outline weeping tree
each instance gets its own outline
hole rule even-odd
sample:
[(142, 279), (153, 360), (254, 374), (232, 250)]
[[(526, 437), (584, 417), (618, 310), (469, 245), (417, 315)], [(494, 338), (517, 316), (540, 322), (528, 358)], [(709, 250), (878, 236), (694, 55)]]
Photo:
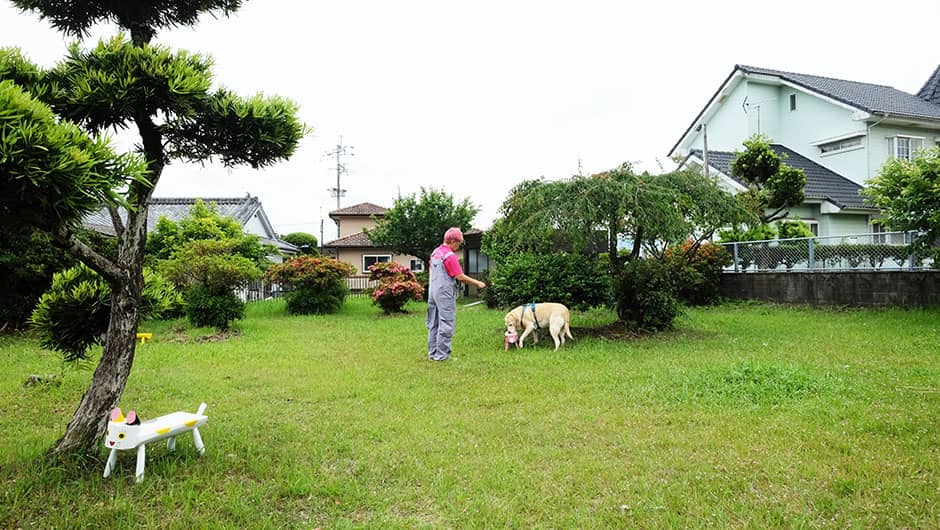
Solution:
[[(158, 0), (145, 2), (13, 0), (17, 7), (37, 14), (70, 37), (81, 38), (98, 22), (115, 23), (125, 32), (87, 49), (78, 42), (70, 46), (64, 59), (50, 69), (40, 69), (15, 50), (0, 50), (0, 85), (9, 95), (0, 102), (0, 115), (13, 120), (4, 128), (1, 160), (16, 167), (0, 169), (0, 220), (40, 227), (104, 279), (111, 289), (111, 310), (102, 354), (90, 384), (66, 430), (50, 451), (50, 456), (76, 452), (91, 452), (106, 427), (108, 411), (118, 403), (133, 364), (141, 297), (148, 203), (165, 167), (175, 161), (219, 161), (228, 166), (246, 164), (258, 169), (289, 157), (306, 131), (293, 102), (277, 97), (241, 97), (228, 90), (212, 87), (211, 60), (209, 56), (179, 51), (150, 43), (159, 30), (194, 24), (201, 15), (228, 16), (240, 7), (240, 0)], [(106, 257), (78, 239), (75, 231), (85, 213), (105, 207), (109, 212), (117, 238), (117, 258)], [(108, 152), (107, 143), (97, 138), (107, 130), (134, 129), (140, 137), (136, 152), (118, 156)], [(45, 154), (36, 140), (41, 133), (49, 143), (63, 142), (62, 136), (70, 137), (78, 149), (65, 142), (59, 150)], [(23, 150), (32, 150), (37, 162), (21, 159)]]
[[(500, 216), (484, 237), (483, 251), (495, 259), (516, 252), (550, 252), (561, 245), (580, 252), (601, 238), (610, 258), (612, 276), (618, 277), (622, 274), (625, 264), (640, 255), (641, 249), (660, 256), (666, 245), (692, 239), (691, 253), (720, 227), (750, 219), (748, 213), (738, 205), (733, 196), (721, 190), (716, 181), (691, 170), (679, 171), (657, 175), (635, 172), (628, 163), (612, 170), (588, 176), (576, 176), (559, 181), (531, 180), (522, 182), (512, 190), (500, 209)], [(633, 242), (628, 253), (620, 253), (618, 249), (620, 240)]]

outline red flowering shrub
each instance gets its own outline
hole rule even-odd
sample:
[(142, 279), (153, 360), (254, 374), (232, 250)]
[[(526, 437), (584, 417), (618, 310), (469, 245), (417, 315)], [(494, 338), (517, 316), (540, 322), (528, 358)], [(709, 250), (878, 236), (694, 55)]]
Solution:
[(414, 274), (408, 267), (395, 263), (377, 263), (369, 267), (370, 275), (370, 280), (376, 280), (380, 283), (371, 290), (373, 303), (380, 306), (386, 314), (402, 312), (405, 304), (410, 300), (422, 300), (423, 288), (416, 278)]
[(693, 251), (691, 241), (686, 241), (680, 249), (667, 249), (663, 258), (672, 272), (678, 298), (689, 305), (706, 305), (716, 303), (719, 298), (719, 285), (721, 273), (724, 267), (730, 265), (732, 261), (731, 254), (721, 245), (705, 242)]
[(342, 305), (349, 290), (344, 279), (355, 272), (355, 267), (332, 258), (306, 255), (302, 255), (289, 260), (282, 264), (274, 265), (268, 269), (266, 277), (269, 281), (284, 284), (288, 289), (286, 297), (288, 312), (292, 314), (331, 313), (337, 311)]

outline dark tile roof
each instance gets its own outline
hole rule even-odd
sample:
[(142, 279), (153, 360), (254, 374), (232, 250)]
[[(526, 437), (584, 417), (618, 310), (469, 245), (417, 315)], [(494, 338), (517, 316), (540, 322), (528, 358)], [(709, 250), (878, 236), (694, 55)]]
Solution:
[(940, 105), (912, 94), (887, 86), (776, 70), (736, 64), (736, 68), (748, 73), (775, 76), (792, 83), (870, 113), (874, 113), (933, 120), (940, 120)]
[[(155, 227), (158, 219), (165, 216), (172, 221), (177, 222), (189, 215), (191, 209), (197, 199), (192, 197), (184, 198), (152, 198), (148, 212), (148, 227)], [(212, 203), (216, 204), (220, 215), (232, 218), (244, 225), (257, 211), (261, 205), (260, 200), (256, 197), (248, 195), (244, 197), (232, 198), (198, 198), (207, 204)]]
[[(851, 208), (873, 209), (865, 204), (863, 198), (859, 193), (863, 187), (847, 178), (828, 169), (782, 145), (772, 143), (771, 148), (778, 154), (785, 157), (784, 162), (794, 168), (802, 169), (806, 175), (806, 182), (804, 193), (807, 199), (822, 199), (830, 201), (840, 207)], [(731, 164), (736, 155), (732, 152), (714, 151), (709, 151), (709, 165), (731, 178)], [(690, 153), (700, 159), (704, 156), (702, 150), (695, 149)]]
[(358, 233), (354, 234), (337, 239), (324, 244), (323, 247), (372, 247), (374, 246), (368, 237), (363, 231)]
[[(147, 229), (149, 233), (155, 229), (160, 218), (165, 217), (172, 221), (177, 222), (188, 216), (197, 199), (201, 199), (205, 204), (214, 203), (220, 215), (231, 218), (237, 221), (243, 226), (257, 213), (261, 210), (259, 217), (272, 235), (274, 231), (262, 209), (260, 200), (256, 197), (249, 195), (242, 197), (230, 198), (198, 198), (192, 197), (170, 198), (151, 198), (148, 210)], [(109, 235), (115, 235), (112, 220), (106, 208), (91, 213), (83, 219), (82, 224), (85, 228)], [(261, 241), (265, 244), (271, 244), (288, 253), (298, 253), (299, 249), (295, 246), (282, 240), (262, 236)], [(126, 220), (126, 213), (120, 208), (122, 218)]]
[(920, 98), (935, 104), (940, 105), (940, 65), (937, 68), (916, 95)]
[(356, 216), (384, 215), (387, 209), (371, 203), (365, 202), (359, 204), (331, 211), (328, 215), (332, 218), (337, 215), (348, 216), (358, 215)]

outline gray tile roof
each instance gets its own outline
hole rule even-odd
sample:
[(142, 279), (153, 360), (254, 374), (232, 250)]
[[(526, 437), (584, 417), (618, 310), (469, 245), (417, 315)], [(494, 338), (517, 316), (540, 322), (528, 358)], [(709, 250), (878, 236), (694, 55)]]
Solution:
[[(863, 197), (859, 193), (863, 187), (856, 183), (826, 168), (790, 149), (782, 145), (772, 143), (771, 148), (779, 155), (786, 156), (785, 163), (795, 168), (802, 169), (806, 175), (806, 184), (804, 188), (804, 193), (807, 199), (827, 200), (840, 207), (847, 208), (874, 209), (864, 204)], [(731, 178), (731, 164), (735, 157), (735, 153), (720, 151), (709, 151), (709, 165)], [(692, 150), (691, 154), (701, 159), (703, 155), (701, 150)]]
[[(923, 99), (915, 95), (887, 86), (776, 70), (736, 64), (736, 68), (747, 73), (775, 76), (792, 83), (870, 113), (885, 114), (931, 120), (940, 120), (940, 104)], [(935, 80), (936, 74), (930, 80)]]
[(920, 98), (935, 104), (940, 104), (940, 65), (937, 68), (921, 89), (920, 89), (916, 95)]
[[(152, 198), (148, 212), (148, 227), (155, 227), (158, 219), (165, 216), (172, 221), (177, 222), (189, 215), (191, 209), (198, 198)], [(260, 200), (256, 197), (248, 195), (244, 197), (232, 198), (199, 198), (207, 204), (212, 203), (216, 204), (220, 215), (232, 218), (244, 224), (254, 215), (261, 206)]]
[[(259, 217), (269, 230), (274, 233), (257, 197), (247, 195), (243, 197), (230, 198), (196, 198), (192, 197), (180, 198), (151, 198), (148, 210), (147, 229), (149, 233), (155, 229), (160, 218), (165, 217), (172, 221), (177, 222), (188, 216), (197, 199), (201, 199), (205, 204), (214, 203), (220, 215), (234, 219), (242, 226), (261, 210)], [(115, 235), (112, 220), (106, 208), (103, 208), (86, 216), (82, 222), (83, 227), (111, 236)], [(274, 245), (284, 252), (291, 253), (299, 253), (299, 249), (295, 246), (278, 239), (260, 236), (262, 243)], [(126, 220), (126, 213), (119, 208), (122, 218)]]

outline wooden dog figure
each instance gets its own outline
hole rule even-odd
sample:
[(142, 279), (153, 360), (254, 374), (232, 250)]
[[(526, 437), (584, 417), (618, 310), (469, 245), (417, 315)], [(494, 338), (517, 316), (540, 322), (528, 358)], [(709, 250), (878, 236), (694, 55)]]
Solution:
[(116, 464), (117, 451), (137, 449), (137, 459), (135, 479), (137, 483), (143, 482), (146, 454), (146, 443), (167, 439), (167, 449), (171, 451), (175, 449), (175, 437), (189, 431), (193, 432), (195, 448), (200, 455), (204, 453), (204, 446), (198, 428), (206, 423), (208, 418), (203, 413), (207, 405), (202, 403), (195, 414), (186, 412), (175, 412), (142, 423), (134, 410), (128, 412), (126, 418), (118, 407), (111, 411), (105, 442), (105, 446), (111, 450), (103, 474), (104, 479), (109, 477)]

